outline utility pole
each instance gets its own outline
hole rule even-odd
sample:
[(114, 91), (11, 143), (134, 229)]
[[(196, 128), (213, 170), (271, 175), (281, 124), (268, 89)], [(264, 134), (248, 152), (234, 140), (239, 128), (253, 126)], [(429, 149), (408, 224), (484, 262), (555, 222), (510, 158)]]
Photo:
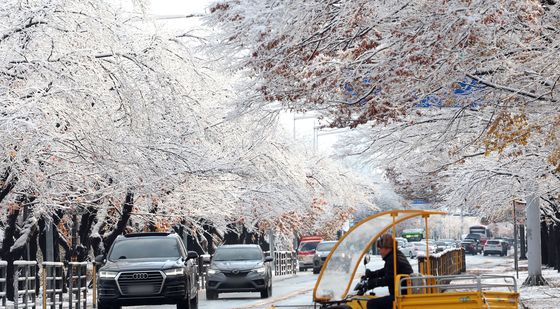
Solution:
[(45, 226), (46, 232), (45, 230), (46, 236), (46, 260), (49, 261), (54, 261), (54, 234), (53, 236), (54, 230), (54, 226), (52, 222), (46, 222)]
[(518, 204), (517, 203), (514, 199), (513, 204), (513, 213), (514, 237), (514, 267), (516, 271), (516, 276), (518, 280), (519, 278), (518, 257), (518, 231), (517, 226), (518, 228), (516, 204)]

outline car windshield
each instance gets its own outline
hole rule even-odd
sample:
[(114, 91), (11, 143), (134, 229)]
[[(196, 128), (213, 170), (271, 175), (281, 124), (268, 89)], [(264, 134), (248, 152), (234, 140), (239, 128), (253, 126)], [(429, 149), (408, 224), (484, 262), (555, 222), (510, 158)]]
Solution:
[(445, 242), (437, 242), (437, 245), (440, 246), (445, 246), (448, 244)]
[(474, 240), (470, 239), (466, 239), (461, 242), (463, 243), (474, 243)]
[(319, 243), (316, 248), (316, 251), (329, 251), (333, 248), (336, 243), (337, 242), (322, 242), (324, 243)]
[(262, 260), (262, 254), (261, 250), (257, 248), (245, 247), (233, 247), (227, 248), (223, 247), (217, 249), (214, 256), (213, 261), (232, 261), (255, 260)]
[(491, 240), (486, 243), (488, 244), (490, 244), (494, 245), (499, 244), (499, 241), (493, 240)]
[(131, 238), (116, 242), (115, 242), (108, 259), (112, 261), (123, 259), (163, 258), (171, 258), (176, 259), (181, 257), (181, 253), (178, 242), (175, 238), (152, 237), (148, 238)]
[(320, 242), (302, 242), (299, 247), (299, 251), (311, 251), (316, 250), (316, 248), (319, 243)]

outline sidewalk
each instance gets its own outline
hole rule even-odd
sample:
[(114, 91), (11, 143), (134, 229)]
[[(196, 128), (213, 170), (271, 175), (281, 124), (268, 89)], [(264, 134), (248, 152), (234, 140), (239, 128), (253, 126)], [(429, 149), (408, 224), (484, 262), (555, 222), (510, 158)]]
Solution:
[[(543, 268), (542, 275), (548, 281), (549, 286), (526, 287), (522, 285), (528, 275), (528, 260), (521, 260), (519, 263), (519, 277), (518, 282), (520, 297), (520, 308), (527, 309), (545, 309), (560, 308), (560, 273), (556, 270), (549, 268)], [(516, 275), (513, 265), (513, 258), (507, 260), (509, 264), (505, 270), (508, 274)]]
[[(531, 309), (539, 309), (560, 308), (560, 274), (557, 270), (551, 269), (543, 269), (543, 276), (551, 286), (527, 287), (520, 287), (520, 308)], [(521, 285), (527, 277), (527, 272), (524, 271), (519, 274), (519, 281)]]

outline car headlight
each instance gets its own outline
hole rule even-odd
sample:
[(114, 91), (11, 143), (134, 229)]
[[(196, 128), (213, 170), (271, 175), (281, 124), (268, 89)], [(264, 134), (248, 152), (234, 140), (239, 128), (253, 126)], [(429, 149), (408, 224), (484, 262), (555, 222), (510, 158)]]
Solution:
[(264, 274), (266, 272), (266, 268), (263, 266), (264, 267), (260, 267), (253, 270), (255, 272), (259, 274)]
[(220, 270), (211, 268), (209, 268), (208, 270), (207, 268), (207, 273), (208, 275), (212, 275), (220, 273)]
[(110, 271), (99, 271), (99, 278), (106, 279), (113, 279), (117, 276), (118, 272)]
[(166, 277), (167, 276), (180, 276), (184, 274), (183, 268), (173, 268), (171, 269), (165, 270)]

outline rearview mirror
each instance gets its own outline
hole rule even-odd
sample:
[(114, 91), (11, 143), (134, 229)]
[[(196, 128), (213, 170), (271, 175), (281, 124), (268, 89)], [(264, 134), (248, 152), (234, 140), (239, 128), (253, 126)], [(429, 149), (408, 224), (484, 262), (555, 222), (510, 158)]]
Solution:
[(370, 256), (368, 253), (364, 258), (363, 263), (364, 261), (364, 265), (367, 265), (370, 261)]
[(103, 264), (105, 260), (105, 256), (103, 255), (99, 255), (95, 257), (95, 262), (98, 264)]
[(264, 258), (264, 262), (272, 262), (274, 260), (273, 257), (268, 256)]
[(199, 256), (197, 252), (195, 251), (188, 251), (187, 259), (197, 259)]

